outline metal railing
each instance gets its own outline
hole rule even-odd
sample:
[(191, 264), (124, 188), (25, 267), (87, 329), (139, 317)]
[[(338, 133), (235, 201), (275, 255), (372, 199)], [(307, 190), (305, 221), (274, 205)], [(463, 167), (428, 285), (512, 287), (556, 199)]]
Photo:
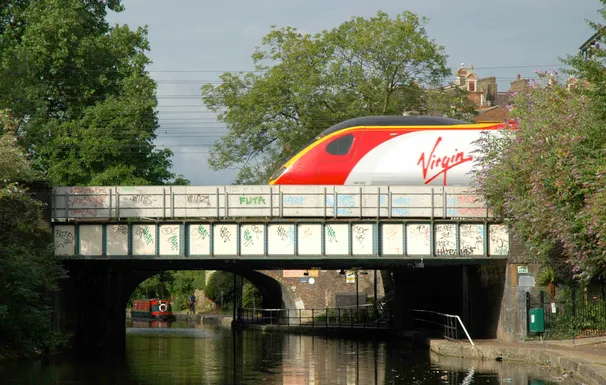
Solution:
[(544, 317), (544, 332), (542, 337), (546, 339), (570, 339), (606, 336), (606, 296), (602, 295), (596, 295), (590, 296), (578, 295), (575, 290), (571, 294), (571, 298), (551, 300), (545, 298), (545, 294), (541, 291), (538, 298), (533, 301), (527, 296), (527, 315), (531, 308), (542, 308)]
[(482, 198), (467, 188), (461, 187), (397, 186), (142, 186), (138, 187), (59, 187), (52, 190), (52, 216), (54, 220), (66, 220), (82, 218), (110, 219), (133, 218), (232, 218), (257, 217), (278, 218), (296, 217), (319, 218), (477, 218), (492, 219), (496, 217)]
[(358, 308), (334, 308), (312, 309), (261, 309), (239, 308), (236, 317), (238, 321), (247, 324), (277, 325), (291, 327), (334, 328), (373, 328), (377, 329), (382, 328), (391, 328), (393, 324), (393, 316), (391, 310), (387, 309), (382, 310), (368, 307), (360, 307)]
[(407, 310), (413, 322), (413, 328), (417, 330), (423, 330), (437, 332), (446, 339), (453, 341), (459, 341), (461, 333), (460, 329), (473, 347), (475, 346), (468, 332), (459, 316), (434, 311), (415, 309)]

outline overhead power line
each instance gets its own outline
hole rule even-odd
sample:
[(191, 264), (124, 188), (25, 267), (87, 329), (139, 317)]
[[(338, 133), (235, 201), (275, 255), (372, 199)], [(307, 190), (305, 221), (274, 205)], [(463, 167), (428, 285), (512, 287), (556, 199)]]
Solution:
[[(189, 70), (177, 69), (173, 70), (161, 69), (148, 69), (147, 71), (151, 73), (223, 73), (227, 72), (234, 73), (244, 73), (267, 72), (264, 70), (197, 70)], [(557, 64), (545, 64), (523, 65), (492, 66), (474, 66), (474, 70), (499, 69), (527, 68), (533, 68), (558, 67), (566, 67), (562, 62)], [(456, 70), (461, 67), (450, 67), (448, 68)]]
[[(246, 69), (235, 69), (233, 70), (225, 69), (158, 69), (149, 68), (144, 71), (151, 73), (255, 73), (266, 72), (266, 70)], [(494, 66), (474, 66), (474, 70), (497, 69), (528, 68), (563, 67), (567, 66), (561, 62), (556, 64), (524, 64), (516, 65)], [(113, 72), (122, 72), (122, 69), (108, 69), (86, 68), (74, 68), (70, 69), (62, 69), (63, 72), (100, 72), (104, 73)], [(461, 67), (457, 66), (448, 68), (455, 70)]]

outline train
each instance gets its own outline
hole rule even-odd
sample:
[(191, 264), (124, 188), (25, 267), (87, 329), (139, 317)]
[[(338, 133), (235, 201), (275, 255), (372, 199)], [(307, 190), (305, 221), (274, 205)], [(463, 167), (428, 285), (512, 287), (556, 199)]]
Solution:
[(515, 122), (471, 123), (456, 119), (428, 116), (366, 116), (343, 121), (327, 129), (318, 135), (308, 144), (284, 163), (270, 178), (269, 185), (403, 185), (468, 186), (472, 184), (472, 172), (475, 146), (474, 141), (480, 138), (481, 132), (502, 130), (506, 128), (515, 129)]

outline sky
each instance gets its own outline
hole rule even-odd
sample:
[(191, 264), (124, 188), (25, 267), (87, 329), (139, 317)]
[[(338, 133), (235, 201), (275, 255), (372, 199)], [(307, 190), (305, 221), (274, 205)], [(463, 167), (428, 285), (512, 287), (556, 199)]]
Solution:
[(463, 62), (467, 68), (471, 63), (479, 77), (497, 76), (498, 91), (508, 91), (510, 82), (519, 74), (524, 78), (533, 78), (537, 69), (548, 70), (562, 68), (560, 57), (578, 52), (578, 47), (594, 33), (585, 20), (601, 21), (598, 11), (601, 7), (600, 0), (519, 0), (497, 1), (475, 0), (271, 0), (224, 0), (220, 1), (180, 0), (123, 0), (125, 11), (108, 15), (109, 23), (127, 24), (133, 29), (146, 25), (151, 48), (148, 54), (153, 63), (147, 69), (158, 84), (158, 114), (160, 122), (157, 145), (171, 148), (175, 154), (173, 158), (173, 172), (184, 175), (194, 185), (223, 185), (233, 183), (237, 170), (212, 171), (206, 162), (213, 143), (226, 133), (224, 127), (201, 103), (201, 84), (217, 82), (221, 73), (228, 71), (247, 71), (253, 68), (251, 54), (272, 25), (279, 27), (292, 26), (305, 33), (314, 33), (333, 28), (353, 17), (371, 17), (381, 10), (392, 16), (407, 10), (430, 19), (425, 27), (429, 37), (444, 47), (453, 73)]

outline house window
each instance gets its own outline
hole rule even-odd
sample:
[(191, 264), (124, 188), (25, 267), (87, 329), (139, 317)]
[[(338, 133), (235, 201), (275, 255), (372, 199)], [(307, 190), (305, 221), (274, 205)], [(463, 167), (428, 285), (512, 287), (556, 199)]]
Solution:
[(476, 85), (475, 83), (477, 82), (473, 81), (469, 81), (468, 86), (468, 91), (473, 92), (475, 92)]
[(326, 148), (327, 152), (333, 155), (346, 155), (350, 150), (353, 143), (354, 136), (351, 133), (340, 138), (333, 140)]

